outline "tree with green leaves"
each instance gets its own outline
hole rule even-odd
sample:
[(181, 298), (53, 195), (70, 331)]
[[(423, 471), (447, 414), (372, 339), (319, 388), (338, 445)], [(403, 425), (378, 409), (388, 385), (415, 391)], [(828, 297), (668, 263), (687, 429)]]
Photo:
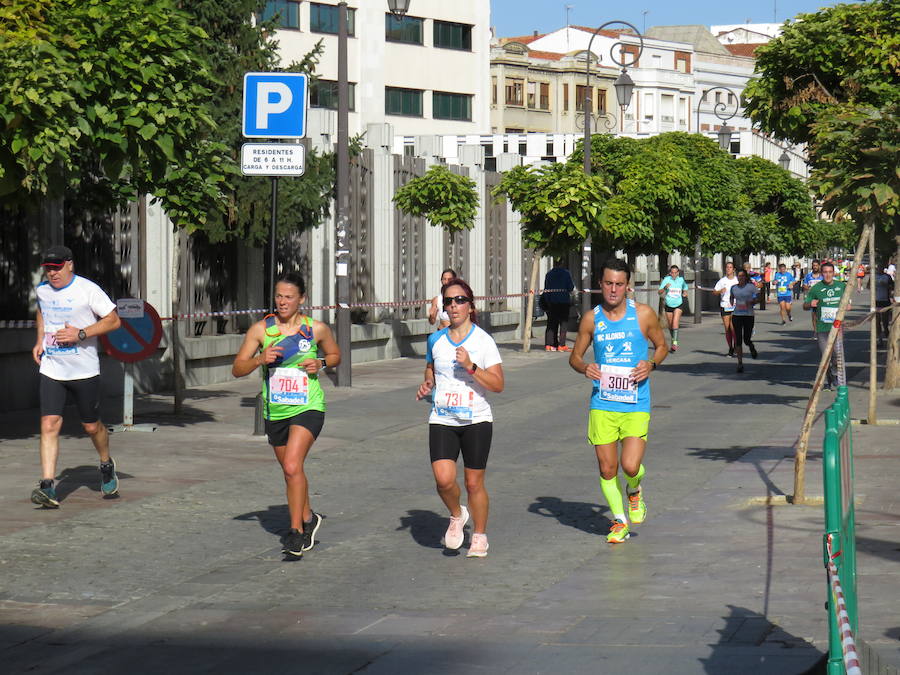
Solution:
[(213, 85), (212, 74), (196, 47), (208, 37), (168, 0), (149, 0), (140, 4), (125, 0), (5, 0), (0, 8), (0, 146), (0, 194), (7, 205), (33, 203), (43, 197), (74, 196), (88, 204), (116, 205), (152, 193), (176, 223), (190, 230), (204, 227), (226, 209), (225, 190), (228, 176), (236, 170), (224, 146), (216, 138), (208, 107)]
[[(861, 224), (866, 221), (883, 230), (894, 230), (894, 249), (900, 254), (900, 218), (896, 217), (900, 199), (897, 169), (900, 164), (900, 131), (896, 122), (900, 96), (900, 33), (895, 29), (900, 23), (900, 4), (894, 0), (876, 0), (868, 3), (844, 4), (800, 16), (779, 37), (757, 50), (758, 77), (745, 88), (750, 116), (763, 131), (796, 142), (807, 142), (812, 168), (810, 183), (823, 201), (823, 207), (839, 221), (846, 214)], [(891, 336), (885, 387), (900, 386), (900, 311), (895, 311)], [(896, 283), (895, 294), (900, 294), (900, 281)]]
[(493, 192), (494, 197), (507, 199), (512, 208), (520, 214), (522, 234), (525, 245), (534, 250), (532, 269), (530, 275), (530, 293), (527, 304), (526, 322), (523, 332), (524, 349), (529, 350), (538, 265), (541, 257), (548, 254), (559, 257), (579, 248), (586, 237), (594, 234), (606, 199), (610, 192), (602, 175), (585, 176), (579, 164), (568, 162), (536, 167), (517, 167), (505, 173)]
[[(243, 77), (246, 72), (288, 71), (306, 73), (315, 81), (315, 69), (323, 50), (321, 42), (298, 62), (283, 65), (278, 54), (278, 43), (275, 37), (278, 16), (263, 21), (259, 17), (266, 4), (266, 0), (193, 0), (182, 5), (193, 25), (203, 29), (209, 37), (195, 46), (205, 59), (214, 78), (208, 108), (216, 127), (216, 137), (227, 146), (230, 160), (236, 167), (243, 141), (240, 112), (242, 108)], [(334, 153), (322, 154), (313, 150), (307, 153), (304, 177), (280, 177), (277, 219), (280, 233), (316, 226), (328, 213), (335, 178)], [(205, 232), (213, 242), (236, 237), (258, 245), (268, 239), (270, 212), (270, 182), (257, 176), (243, 176), (236, 171), (229, 173), (224, 187), (228, 208), (219, 218), (208, 223)]]
[(411, 180), (396, 191), (393, 200), (399, 209), (412, 216), (426, 218), (433, 226), (440, 227), (449, 233), (452, 239), (456, 233), (468, 230), (473, 227), (479, 203), (479, 198), (475, 181), (465, 176), (453, 173), (444, 164), (435, 164), (428, 169), (425, 174)]

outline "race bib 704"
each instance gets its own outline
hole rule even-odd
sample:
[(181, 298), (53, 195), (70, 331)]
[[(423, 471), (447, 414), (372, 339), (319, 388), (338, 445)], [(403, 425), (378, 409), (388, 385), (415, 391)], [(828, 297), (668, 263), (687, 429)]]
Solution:
[(269, 379), (269, 403), (301, 406), (308, 404), (308, 374), (303, 370), (295, 368), (276, 368)]

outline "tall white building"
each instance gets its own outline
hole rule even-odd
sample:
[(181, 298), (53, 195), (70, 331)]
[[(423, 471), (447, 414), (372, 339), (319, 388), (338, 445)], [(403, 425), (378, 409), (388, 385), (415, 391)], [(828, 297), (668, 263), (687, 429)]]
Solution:
[[(408, 14), (400, 21), (389, 14), (387, 0), (349, 0), (348, 78), (351, 85), (350, 134), (365, 132), (369, 124), (391, 124), (398, 134), (486, 133), (490, 130), (488, 87), (490, 43), (490, 0), (411, 0)], [(321, 40), (324, 48), (317, 70), (318, 81), (311, 89), (310, 108), (325, 111), (337, 108), (338, 14), (337, 0), (268, 0), (263, 17), (278, 15), (281, 28), (276, 32), (282, 63), (299, 60)], [(311, 132), (334, 136), (334, 115), (313, 113), (310, 117)]]

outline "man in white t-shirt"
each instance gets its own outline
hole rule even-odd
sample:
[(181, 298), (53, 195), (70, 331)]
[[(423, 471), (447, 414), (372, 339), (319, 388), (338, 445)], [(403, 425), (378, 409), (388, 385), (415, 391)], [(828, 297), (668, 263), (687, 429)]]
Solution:
[(59, 437), (67, 395), (71, 396), (77, 406), (83, 427), (90, 437), (100, 457), (101, 491), (105, 497), (117, 494), (118, 484), (114, 461), (110, 458), (108, 432), (100, 420), (99, 361), (97, 350), (97, 337), (120, 327), (115, 305), (104, 291), (92, 281), (74, 274), (71, 250), (64, 246), (53, 246), (45, 252), (42, 263), (47, 279), (37, 287), (37, 337), (32, 353), (40, 373), (41, 432), (40, 447), (42, 479), (31, 495), (31, 501), (46, 508), (58, 508), (59, 504), (54, 485), (59, 447)]
[(725, 263), (725, 274), (716, 284), (713, 292), (720, 296), (720, 314), (724, 325), (726, 340), (729, 349), (728, 356), (735, 357), (735, 344), (734, 331), (732, 325), (732, 316), (735, 308), (731, 298), (731, 288), (738, 283), (735, 273), (735, 268), (733, 263), (729, 261)]

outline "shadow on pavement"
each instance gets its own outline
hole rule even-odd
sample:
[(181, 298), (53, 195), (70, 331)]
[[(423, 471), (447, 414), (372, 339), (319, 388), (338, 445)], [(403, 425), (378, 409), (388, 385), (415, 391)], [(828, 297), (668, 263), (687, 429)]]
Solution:
[(605, 537), (612, 522), (608, 517), (604, 515), (608, 508), (597, 503), (593, 503), (566, 501), (556, 497), (543, 496), (538, 498), (528, 507), (528, 511), (545, 517), (556, 518), (560, 524), (578, 529), (590, 534)]
[[(744, 673), (794, 673), (798, 675), (826, 675), (827, 654), (820, 653), (817, 647), (803, 638), (790, 634), (783, 628), (769, 621), (765, 616), (747, 608), (727, 604), (729, 614), (724, 617), (725, 625), (718, 631), (721, 636), (720, 641), (712, 646), (713, 650), (709, 657), (699, 659), (707, 673), (719, 675), (723, 673), (735, 674)], [(767, 661), (772, 657), (771, 649), (783, 649), (787, 652), (798, 652), (797, 669), (788, 671), (775, 667)], [(747, 654), (746, 648), (758, 648), (764, 646), (769, 648), (760, 651), (759, 656), (754, 657)], [(800, 652), (808, 652), (810, 664), (804, 666), (800, 663), (805, 660)]]
[(448, 518), (428, 510), (415, 509), (407, 511), (407, 515), (400, 518), (400, 525), (395, 531), (409, 530), (414, 541), (419, 545), (426, 548), (442, 549), (441, 539), (447, 529)]
[[(81, 487), (86, 487), (94, 492), (100, 493), (100, 479), (99, 464), (81, 466), (64, 468), (59, 474), (56, 490), (58, 499), (62, 500)], [(116, 474), (119, 480), (134, 478), (132, 474), (125, 473), (117, 470)]]
[(274, 535), (283, 536), (290, 530), (290, 516), (287, 504), (281, 504), (279, 505), (271, 505), (265, 510), (250, 512), (236, 516), (232, 519), (239, 521), (258, 521), (261, 527), (268, 532)]
[(807, 402), (809, 397), (804, 396), (776, 395), (765, 393), (757, 394), (712, 395), (705, 397), (705, 399), (718, 403), (727, 404), (769, 404), (790, 405), (800, 401)]

